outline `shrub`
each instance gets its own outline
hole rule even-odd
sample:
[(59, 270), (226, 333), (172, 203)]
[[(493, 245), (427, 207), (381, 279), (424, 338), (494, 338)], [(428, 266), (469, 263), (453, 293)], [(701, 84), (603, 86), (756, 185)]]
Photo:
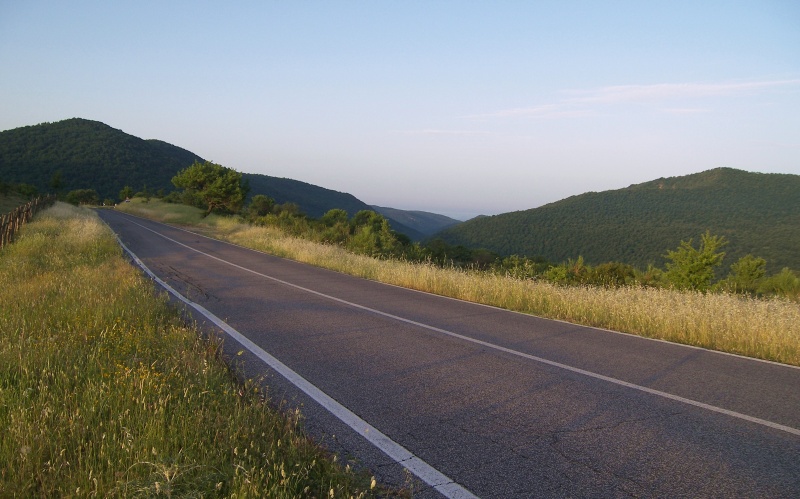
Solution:
[(100, 202), (98, 193), (92, 189), (79, 189), (68, 192), (65, 199), (69, 203), (75, 205), (98, 205)]

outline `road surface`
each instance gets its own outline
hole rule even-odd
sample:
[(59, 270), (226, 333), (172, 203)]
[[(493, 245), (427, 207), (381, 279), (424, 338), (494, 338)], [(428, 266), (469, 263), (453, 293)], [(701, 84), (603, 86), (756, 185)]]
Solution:
[(308, 431), (332, 451), (371, 470), (383, 483), (412, 487), (416, 497), (652, 497), (800, 497), (800, 369), (514, 313), (368, 281), (270, 256), (111, 210), (99, 210), (100, 215), (118, 235), (122, 243), (160, 280), (221, 321), (234, 338), (226, 340), (228, 351), (241, 351), (247, 376), (263, 376), (273, 396), (302, 407)]

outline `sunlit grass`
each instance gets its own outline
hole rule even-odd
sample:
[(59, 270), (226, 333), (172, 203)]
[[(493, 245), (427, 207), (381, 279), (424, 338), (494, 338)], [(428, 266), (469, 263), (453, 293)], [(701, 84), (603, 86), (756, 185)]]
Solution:
[[(255, 227), (229, 220), (217, 232), (217, 236), (237, 244), (318, 266), (365, 278), (432, 293), (551, 318), (795, 365), (800, 365), (800, 307), (798, 303), (780, 299), (757, 299), (735, 294), (686, 292), (635, 286), (616, 288), (560, 286), (540, 281), (523, 280), (486, 273), (454, 268), (441, 268), (431, 264), (376, 259), (351, 253), (337, 246), (324, 245), (288, 236), (275, 227)], [(213, 232), (213, 227), (207, 223), (204, 228), (207, 233)]]
[(244, 226), (239, 231), (227, 233), (227, 239), (234, 243), (361, 277), (451, 297), (556, 319), (796, 365), (800, 365), (800, 305), (791, 301), (776, 299), (757, 299), (731, 294), (709, 294), (640, 287), (607, 288), (599, 287), (569, 287), (466, 270), (392, 260), (384, 261), (350, 253), (338, 247), (322, 245), (285, 236), (279, 230)]
[(202, 339), (197, 330), (186, 326), (164, 297), (156, 295), (151, 284), (124, 260), (113, 235), (91, 212), (59, 203), (26, 226), (17, 242), (0, 251), (0, 432), (0, 497), (61, 496), (138, 497), (142, 496), (245, 497), (355, 497), (374, 494), (369, 477), (350, 472), (326, 458), (322, 450), (302, 435), (300, 413), (280, 414), (271, 409), (257, 382), (239, 383), (222, 360), (218, 342)]
[(213, 214), (206, 216), (203, 210), (188, 205), (167, 203), (155, 198), (145, 201), (144, 198), (133, 198), (129, 202), (119, 203), (116, 209), (139, 216), (166, 223), (177, 225), (190, 225), (204, 227), (212, 227), (219, 223), (227, 223), (232, 217), (224, 217)]

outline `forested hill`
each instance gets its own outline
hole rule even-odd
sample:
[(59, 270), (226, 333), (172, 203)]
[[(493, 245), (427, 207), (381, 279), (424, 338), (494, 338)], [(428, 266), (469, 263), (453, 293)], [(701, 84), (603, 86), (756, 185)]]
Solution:
[(407, 226), (412, 227), (427, 236), (434, 234), (448, 227), (461, 223), (461, 221), (443, 215), (422, 211), (413, 211), (377, 206), (372, 206), (371, 209), (389, 218), (400, 222)]
[(724, 265), (729, 265), (747, 253), (766, 259), (771, 272), (787, 267), (800, 270), (800, 175), (752, 173), (728, 168), (719, 168), (692, 175), (660, 179), (622, 189), (597, 193), (593, 192), (572, 197), (534, 209), (475, 219), (445, 230), (437, 235), (448, 243), (489, 249), (504, 255), (542, 256), (555, 263), (582, 256), (589, 265), (617, 261), (643, 267), (651, 263), (661, 267), (665, 251), (677, 248), (681, 240), (693, 239), (696, 246), (702, 233), (708, 230), (729, 240)]
[(52, 192), (51, 182), (56, 172), (60, 172), (62, 183), (61, 190), (66, 192), (77, 189), (94, 189), (102, 198), (116, 199), (121, 189), (127, 185), (136, 191), (146, 187), (153, 192), (163, 189), (168, 192), (174, 189), (170, 179), (180, 170), (201, 159), (194, 153), (159, 140), (145, 140), (123, 132), (100, 122), (74, 118), (62, 121), (18, 128), (0, 132), (0, 176), (4, 182), (32, 184), (41, 192)]
[(251, 190), (251, 194), (262, 194), (270, 197), (280, 204), (289, 202), (298, 204), (306, 215), (316, 218), (320, 217), (333, 207), (344, 209), (351, 216), (359, 211), (370, 209), (368, 205), (350, 194), (335, 191), (292, 179), (275, 177), (259, 174), (244, 173), (243, 178), (247, 180)]
[[(11, 184), (31, 184), (42, 193), (54, 191), (51, 182), (59, 171), (62, 184), (58, 190), (64, 193), (78, 189), (94, 189), (104, 199), (116, 200), (124, 187), (129, 186), (136, 192), (145, 188), (152, 193), (173, 191), (172, 178), (181, 170), (204, 159), (189, 151), (159, 140), (144, 140), (100, 122), (77, 118), (62, 121), (18, 128), (0, 132), (0, 181)], [(277, 203), (296, 203), (303, 214), (316, 218), (333, 208), (343, 208), (351, 216), (362, 210), (371, 210), (370, 206), (351, 195), (295, 180), (258, 174), (242, 173), (250, 186), (250, 195), (263, 194), (275, 199)], [(423, 234), (388, 216), (393, 229), (417, 240), (424, 238)], [(236, 165), (222, 165), (235, 169)]]
[[(153, 193), (163, 188), (167, 193), (175, 189), (170, 179), (195, 161), (205, 161), (199, 155), (160, 140), (144, 140), (96, 121), (75, 118), (53, 123), (47, 123), (0, 132), (0, 176), (4, 182), (33, 184), (42, 192), (51, 192), (51, 181), (56, 171), (61, 171), (64, 192), (76, 189), (95, 189), (102, 198), (115, 199), (126, 184), (137, 192), (145, 187)], [(371, 209), (368, 205), (349, 194), (334, 191), (295, 180), (245, 173), (244, 177), (250, 182), (251, 194), (263, 194), (271, 197), (279, 203), (294, 202), (307, 216), (318, 217), (332, 208), (343, 208), (351, 215), (360, 210)], [(235, 165), (224, 165), (235, 169)]]
[[(244, 173), (243, 176), (248, 182), (251, 190), (249, 195), (262, 194), (270, 197), (280, 204), (290, 202), (298, 205), (303, 213), (314, 218), (319, 218), (328, 211), (334, 208), (342, 209), (346, 211), (350, 217), (363, 210), (376, 210), (351, 194), (325, 188), (292, 179), (275, 177), (259, 174)], [(403, 233), (413, 240), (423, 240), (426, 235), (392, 217), (386, 216), (393, 230)]]

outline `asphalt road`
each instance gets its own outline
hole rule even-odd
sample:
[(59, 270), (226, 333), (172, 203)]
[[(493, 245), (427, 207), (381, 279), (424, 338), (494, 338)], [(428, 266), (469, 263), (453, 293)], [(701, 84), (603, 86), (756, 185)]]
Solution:
[[(216, 316), (371, 427), (354, 430), (232, 339), (226, 341), (229, 351), (247, 351), (241, 356), (247, 376), (263, 376), (274, 398), (286, 398), (288, 406), (302, 406), (308, 431), (334, 452), (371, 470), (384, 483), (412, 487), (417, 497), (470, 494), (480, 497), (796, 497), (800, 496), (800, 369), (504, 311), (364, 280), (270, 256), (113, 211), (98, 211), (130, 250), (160, 279)], [(437, 488), (402, 470), (411, 460), (399, 464), (363, 437), (371, 431), (412, 454), (415, 460), (453, 482)]]

